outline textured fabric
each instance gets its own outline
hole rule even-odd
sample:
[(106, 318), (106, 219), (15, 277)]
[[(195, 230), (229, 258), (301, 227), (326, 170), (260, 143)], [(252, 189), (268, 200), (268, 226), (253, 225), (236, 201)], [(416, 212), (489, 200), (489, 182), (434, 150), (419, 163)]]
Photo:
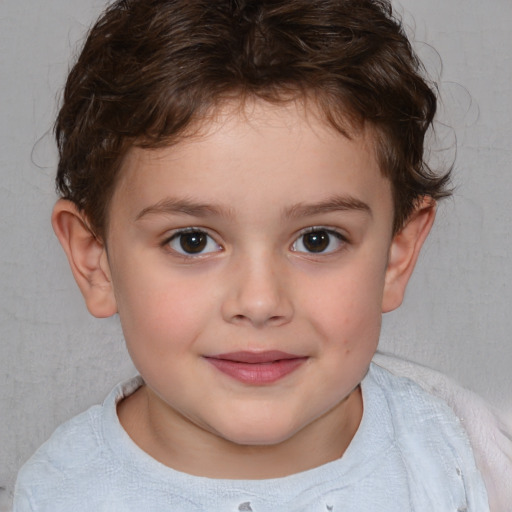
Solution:
[(449, 405), (460, 420), (467, 434), (474, 453), (477, 466), (481, 473), (488, 492), (489, 503), (491, 512), (512, 512), (512, 423), (499, 416), (500, 412), (492, 409), (481, 397), (462, 387), (445, 375), (430, 368), (400, 358), (390, 354), (377, 353), (374, 358), (375, 362), (397, 375), (407, 377), (411, 379), (432, 395), (439, 397)]
[(393, 376), (373, 363), (362, 384), (364, 412), (360, 427), (342, 458), (314, 469), (283, 478), (251, 481), (210, 479), (181, 473), (160, 464), (137, 447), (122, 428), (116, 414), (116, 403), (141, 385), (141, 379), (134, 379), (115, 388), (102, 406), (96, 406), (61, 426), (21, 470), (15, 492), (14, 512), (39, 511), (50, 512), (139, 511), (234, 511), (272, 512), (283, 511), (403, 512), (407, 511), (426, 512), (484, 512), (489, 511), (486, 492), (465, 433), (450, 408), (441, 400), (432, 396), (408, 379)]

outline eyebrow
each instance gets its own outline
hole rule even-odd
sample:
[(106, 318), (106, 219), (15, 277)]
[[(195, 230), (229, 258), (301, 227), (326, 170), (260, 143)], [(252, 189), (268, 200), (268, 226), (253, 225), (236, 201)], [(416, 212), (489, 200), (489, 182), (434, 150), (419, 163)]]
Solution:
[[(135, 220), (139, 220), (147, 215), (158, 214), (180, 214), (198, 217), (216, 216), (223, 217), (234, 217), (235, 215), (232, 209), (227, 209), (218, 205), (200, 203), (189, 199), (166, 198), (154, 204), (144, 208), (138, 213)], [(284, 218), (298, 218), (339, 211), (359, 211), (368, 214), (372, 217), (372, 210), (368, 204), (350, 196), (334, 196), (326, 200), (315, 203), (299, 203), (284, 210)]]
[(213, 215), (217, 216), (226, 217), (230, 216), (230, 211), (220, 206), (199, 203), (189, 199), (167, 198), (143, 209), (136, 215), (136, 220), (151, 214), (180, 214), (198, 217), (204, 217)]
[(340, 211), (359, 211), (372, 216), (372, 210), (368, 204), (358, 199), (348, 196), (333, 196), (325, 201), (311, 204), (305, 203), (300, 203), (285, 210), (284, 217), (291, 218), (306, 217), (321, 214)]

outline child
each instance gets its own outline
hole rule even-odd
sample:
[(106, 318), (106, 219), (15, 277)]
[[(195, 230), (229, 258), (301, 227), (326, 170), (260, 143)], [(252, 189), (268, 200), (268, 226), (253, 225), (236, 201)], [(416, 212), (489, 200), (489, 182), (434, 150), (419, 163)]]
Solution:
[(411, 382), (392, 375), (371, 362), (377, 347), (382, 313), (399, 307), (420, 250), (434, 220), (436, 200), (447, 194), (448, 173), (434, 174), (423, 161), (424, 136), (433, 119), (437, 101), (405, 36), (385, 0), (118, 0), (98, 20), (70, 74), (56, 128), (60, 154), (57, 183), (61, 195), (51, 219), (90, 312), (99, 318), (119, 314), (128, 350), (141, 377), (119, 385), (104, 402), (63, 425), (20, 471), (15, 496), (14, 511), (171, 511), (369, 510), (402, 511), (488, 511), (487, 494), (464, 431), (450, 408)]

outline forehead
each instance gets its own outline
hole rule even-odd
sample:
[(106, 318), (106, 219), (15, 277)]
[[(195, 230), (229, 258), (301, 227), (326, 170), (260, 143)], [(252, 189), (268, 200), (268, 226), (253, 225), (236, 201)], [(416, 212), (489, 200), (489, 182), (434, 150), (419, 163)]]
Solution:
[[(353, 130), (349, 138), (332, 128), (312, 105), (295, 102), (272, 104), (262, 101), (253, 101), (242, 104), (238, 102), (227, 103), (219, 107), (187, 136), (171, 146), (158, 149), (131, 148), (124, 160), (114, 198), (126, 204), (136, 203), (144, 209), (144, 204), (153, 204), (167, 195), (213, 203), (222, 202), (243, 209), (261, 209), (264, 204), (280, 205), (284, 208), (303, 202), (323, 201), (333, 194), (343, 194), (368, 203), (384, 195), (392, 210), (390, 184), (380, 171), (375, 152), (373, 136), (369, 129)], [(238, 201), (242, 195), (245, 201)]]

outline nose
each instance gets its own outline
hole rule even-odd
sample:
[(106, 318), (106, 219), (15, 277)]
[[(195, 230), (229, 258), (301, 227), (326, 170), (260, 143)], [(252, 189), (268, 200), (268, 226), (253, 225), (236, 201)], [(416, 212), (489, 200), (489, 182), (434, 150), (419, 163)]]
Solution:
[(222, 307), (222, 312), (224, 320), (230, 323), (251, 325), (257, 328), (268, 326), (278, 326), (288, 323), (293, 316), (293, 309), (292, 294), (287, 275), (282, 265), (269, 255), (254, 255), (250, 258), (240, 258), (229, 270), (227, 292)]

